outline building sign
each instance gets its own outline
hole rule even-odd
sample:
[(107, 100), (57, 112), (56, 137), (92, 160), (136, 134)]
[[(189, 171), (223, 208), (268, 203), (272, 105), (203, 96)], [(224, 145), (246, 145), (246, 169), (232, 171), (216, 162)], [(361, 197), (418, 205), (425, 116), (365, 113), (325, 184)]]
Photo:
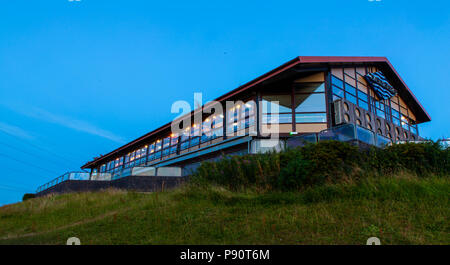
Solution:
[(365, 78), (369, 84), (374, 90), (377, 95), (381, 98), (384, 99), (388, 99), (397, 94), (397, 92), (389, 83), (385, 77), (382, 73), (383, 72), (377, 71), (379, 72), (371, 73), (365, 75)]

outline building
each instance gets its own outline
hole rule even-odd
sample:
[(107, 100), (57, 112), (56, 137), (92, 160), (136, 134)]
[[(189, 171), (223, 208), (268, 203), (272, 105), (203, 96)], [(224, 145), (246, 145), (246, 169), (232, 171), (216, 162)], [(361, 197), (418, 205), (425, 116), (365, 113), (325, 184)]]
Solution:
[[(200, 115), (201, 120), (190, 124), (180, 133), (172, 133), (170, 122), (151, 132), (83, 165), (82, 169), (91, 169), (91, 179), (99, 178), (103, 173), (107, 173), (114, 179), (125, 175), (133, 167), (173, 167), (182, 168), (184, 175), (189, 174), (201, 161), (215, 159), (224, 154), (241, 154), (263, 152), (272, 148), (281, 149), (285, 143), (294, 145), (297, 139), (316, 141), (325, 139), (354, 140), (370, 144), (381, 145), (391, 142), (420, 140), (418, 124), (430, 121), (430, 117), (409, 88), (386, 58), (382, 57), (308, 57), (300, 56), (245, 84), (216, 99), (224, 110), (223, 112), (203, 113), (209, 104), (191, 112), (191, 116)], [(227, 109), (226, 101), (236, 103)], [(277, 133), (271, 129), (277, 127)]]

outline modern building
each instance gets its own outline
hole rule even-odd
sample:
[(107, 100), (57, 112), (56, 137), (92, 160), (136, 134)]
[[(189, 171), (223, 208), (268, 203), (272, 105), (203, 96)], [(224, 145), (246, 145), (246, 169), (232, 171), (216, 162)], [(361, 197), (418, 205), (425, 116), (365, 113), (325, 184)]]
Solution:
[[(269, 149), (267, 143), (272, 143), (272, 147), (279, 149), (288, 144), (295, 144), (296, 139), (318, 141), (326, 139), (355, 140), (380, 146), (391, 142), (420, 140), (418, 124), (430, 121), (430, 117), (409, 88), (386, 58), (382, 57), (308, 57), (300, 56), (237, 88), (216, 99), (225, 111), (221, 113), (205, 113), (208, 103), (201, 108), (192, 111), (190, 115), (201, 113), (201, 121), (190, 123), (182, 133), (172, 133), (170, 122), (112, 151), (85, 164), (82, 169), (91, 169), (91, 179), (95, 179), (101, 173), (110, 173), (113, 179), (122, 177), (125, 171), (135, 167), (175, 167), (183, 169), (184, 174), (189, 174), (201, 161), (215, 159), (225, 154), (241, 154), (263, 152)], [(272, 137), (272, 126), (278, 130), (277, 137)], [(227, 109), (226, 101), (238, 103)]]

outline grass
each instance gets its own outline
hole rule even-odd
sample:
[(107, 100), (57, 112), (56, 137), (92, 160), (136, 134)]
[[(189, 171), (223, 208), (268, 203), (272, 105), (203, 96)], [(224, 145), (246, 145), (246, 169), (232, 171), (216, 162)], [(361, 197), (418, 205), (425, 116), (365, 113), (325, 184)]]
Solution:
[(450, 214), (450, 180), (447, 176), (441, 177), (419, 178), (401, 174), (395, 177), (374, 178), (319, 186), (296, 192), (270, 192), (260, 193), (253, 191), (233, 192), (220, 187), (207, 186), (203, 188), (188, 186), (171, 191), (151, 193), (140, 193), (109, 190), (103, 192), (56, 195), (38, 198), (0, 208), (0, 244), (65, 244), (67, 238), (74, 236), (80, 238), (82, 244), (365, 244), (368, 237), (378, 236), (383, 244), (450, 244), (450, 227), (448, 218)]

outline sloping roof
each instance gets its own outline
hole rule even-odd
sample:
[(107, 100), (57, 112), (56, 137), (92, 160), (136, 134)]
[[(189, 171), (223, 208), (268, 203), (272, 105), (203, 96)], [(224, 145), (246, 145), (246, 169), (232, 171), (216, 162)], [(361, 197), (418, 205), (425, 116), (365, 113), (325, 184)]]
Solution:
[[(418, 122), (424, 122), (432, 120), (429, 115), (397, 72), (386, 57), (364, 57), (342, 56), (299, 56), (258, 77), (247, 83), (236, 88), (214, 100), (215, 101), (224, 101), (257, 85), (295, 67), (317, 65), (324, 65), (329, 66), (339, 64), (348, 64), (375, 63), (382, 67), (388, 76), (386, 76), (395, 82), (394, 86), (402, 90), (399, 92), (411, 106), (412, 103), (412, 109), (416, 116)], [(171, 128), (171, 122), (170, 122), (114, 150), (107, 154), (97, 158), (87, 163), (81, 167), (83, 169), (93, 167), (103, 160), (123, 151), (130, 147), (135, 145), (161, 132)], [(200, 108), (193, 111), (194, 112), (198, 111)], [(208, 102), (204, 105), (207, 106)]]

